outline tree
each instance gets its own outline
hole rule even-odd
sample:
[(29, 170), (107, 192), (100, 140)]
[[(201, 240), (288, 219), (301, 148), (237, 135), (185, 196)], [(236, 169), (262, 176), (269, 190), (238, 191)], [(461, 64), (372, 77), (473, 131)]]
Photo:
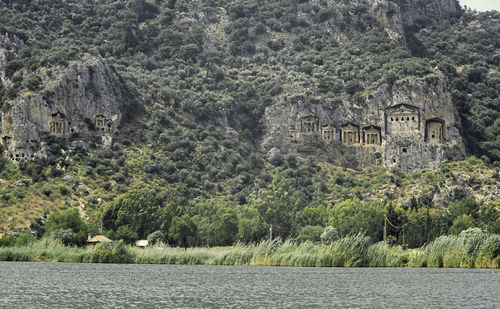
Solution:
[(321, 236), (324, 230), (325, 229), (321, 226), (313, 226), (309, 225), (304, 227), (300, 230), (299, 235), (298, 237), (300, 241), (307, 241), (318, 242), (321, 240)]
[(46, 233), (45, 231), (45, 236), (52, 236), (56, 238), (60, 238), (65, 245), (82, 245), (86, 243), (88, 229), (87, 225), (80, 216), (77, 208), (71, 208), (60, 212), (55, 212), (49, 217), (45, 225)]
[(118, 197), (105, 208), (103, 216), (103, 228), (116, 231), (121, 226), (128, 225), (132, 232), (142, 239), (154, 231), (159, 230), (161, 223), (158, 219), (160, 214), (160, 209), (162, 201), (155, 187), (145, 184), (139, 184), (132, 188), (126, 193)]
[(453, 224), (450, 228), (450, 233), (456, 235), (460, 234), (460, 232), (476, 226), (477, 225), (476, 220), (469, 215), (464, 214), (454, 219)]
[(192, 246), (196, 244), (197, 234), (197, 227), (189, 215), (184, 215), (181, 217), (175, 217), (172, 219), (172, 223), (169, 229), (169, 237), (178, 245), (185, 248)]
[(304, 208), (305, 204), (305, 197), (303, 193), (292, 186), (291, 180), (286, 178), (276, 178), (266, 188), (260, 189), (252, 194), (250, 198), (249, 205), (258, 210), (265, 222), (270, 226), (272, 237), (280, 236), (284, 238), (295, 235), (298, 231), (294, 231), (295, 221), (294, 213)]
[(332, 226), (327, 226), (323, 231), (320, 237), (321, 241), (325, 244), (330, 245), (335, 241), (339, 239), (339, 236), (337, 230)]
[(479, 220), (482, 224), (482, 228), (486, 230), (487, 232), (499, 234), (500, 232), (500, 214), (496, 207), (494, 203), (486, 203), (481, 206), (479, 214)]
[(469, 216), (475, 219), (478, 218), (480, 208), (478, 204), (473, 197), (466, 197), (450, 205), (449, 210), (450, 214), (453, 219), (460, 217), (464, 215)]
[(244, 207), (241, 211), (239, 216), (238, 227), (238, 239), (246, 243), (254, 242), (258, 242), (268, 234), (269, 230), (269, 226), (264, 221), (257, 209), (249, 207)]
[(221, 245), (225, 246), (233, 244), (237, 236), (238, 232), (238, 219), (236, 213), (233, 209), (229, 208), (219, 209), (215, 217), (210, 225), (210, 229), (212, 230), (213, 240), (210, 242), (216, 245)]
[(369, 237), (374, 241), (380, 241), (383, 237), (383, 223), (385, 211), (383, 204), (373, 202), (361, 203), (359, 199), (355, 198), (353, 199), (349, 199), (335, 205), (331, 211), (328, 224), (337, 230), (341, 238), (351, 234), (362, 233)]

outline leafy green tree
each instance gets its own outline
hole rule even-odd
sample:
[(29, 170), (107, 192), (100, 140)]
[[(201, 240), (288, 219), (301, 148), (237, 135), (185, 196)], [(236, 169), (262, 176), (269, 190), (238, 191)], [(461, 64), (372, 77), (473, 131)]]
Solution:
[(286, 238), (297, 233), (294, 229), (294, 213), (304, 207), (305, 203), (305, 197), (302, 192), (295, 189), (289, 179), (283, 179), (275, 178), (266, 188), (260, 189), (251, 195), (249, 203), (250, 207), (257, 209), (262, 217), (272, 230), (272, 237), (280, 236)]
[(446, 209), (440, 208), (437, 209), (433, 208), (420, 208), (417, 210), (407, 209), (407, 220), (404, 225), (405, 239), (405, 243), (411, 248), (419, 247), (430, 242), (439, 236), (447, 234), (451, 224), (449, 215)]
[(466, 230), (470, 228), (478, 226), (476, 221), (472, 216), (464, 214), (462, 214), (462, 215), (458, 217), (453, 221), (453, 225), (450, 228), (450, 233), (456, 235), (460, 234), (461, 231)]
[(178, 245), (185, 248), (192, 246), (196, 244), (197, 236), (197, 227), (189, 215), (184, 215), (181, 217), (174, 217), (171, 225), (169, 229), (169, 237)]
[(257, 209), (246, 206), (245, 205), (240, 212), (238, 224), (238, 239), (244, 243), (257, 242), (269, 234), (269, 226), (264, 220)]
[(110, 233), (113, 239), (121, 240), (126, 243), (131, 244), (132, 244), (137, 240), (139, 239), (138, 234), (128, 225), (120, 225), (115, 232)]
[(87, 233), (88, 229), (87, 225), (80, 216), (77, 208), (70, 208), (60, 212), (56, 212), (50, 215), (45, 225), (45, 237), (51, 236), (55, 232), (55, 237), (62, 237), (63, 242), (68, 245), (85, 245), (87, 238)]
[(75, 243), (77, 239), (76, 233), (72, 230), (70, 229), (66, 229), (61, 228), (54, 230), (51, 234), (51, 238), (60, 240), (64, 245), (70, 245), (75, 244)]
[(331, 209), (329, 217), (328, 225), (336, 229), (341, 237), (344, 237), (351, 234), (363, 233), (374, 241), (380, 241), (383, 237), (383, 232), (384, 216), (385, 212), (383, 204), (372, 202), (362, 203), (359, 199), (355, 198), (353, 199), (349, 199), (337, 204)]
[(210, 225), (210, 227), (213, 232), (213, 240), (210, 242), (219, 245), (232, 245), (236, 239), (238, 232), (238, 219), (236, 213), (233, 209), (229, 208), (219, 209), (216, 214), (214, 219)]
[(474, 198), (470, 197), (465, 197), (449, 206), (449, 210), (450, 214), (453, 219), (460, 217), (464, 215), (469, 216), (474, 219), (478, 218), (480, 207), (478, 203), (476, 202)]
[(334, 242), (339, 239), (339, 235), (336, 229), (332, 226), (329, 226), (325, 227), (321, 235), (320, 236), (321, 241), (325, 244), (330, 245)]
[(313, 226), (309, 225), (302, 228), (299, 233), (298, 238), (301, 241), (307, 241), (318, 242), (321, 240), (321, 236), (324, 230), (325, 229), (321, 226)]
[(148, 241), (148, 245), (154, 245), (162, 243), (165, 237), (161, 231), (156, 231), (148, 235), (147, 239)]
[(145, 184), (139, 184), (130, 189), (128, 192), (120, 196), (106, 206), (103, 215), (103, 228), (110, 230), (116, 230), (121, 226), (128, 226), (137, 237), (143, 239), (152, 232), (160, 229), (161, 224), (158, 220), (162, 203), (160, 196), (155, 187)]
[(486, 203), (481, 206), (479, 214), (479, 220), (482, 224), (482, 228), (488, 232), (493, 233), (500, 234), (500, 214), (498, 210), (498, 206), (493, 203)]

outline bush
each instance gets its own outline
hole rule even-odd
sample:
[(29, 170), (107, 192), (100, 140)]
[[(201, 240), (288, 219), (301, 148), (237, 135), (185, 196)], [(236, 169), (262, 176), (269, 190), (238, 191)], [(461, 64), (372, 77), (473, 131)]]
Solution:
[(93, 251), (90, 255), (89, 262), (96, 263), (133, 263), (133, 255), (129, 251), (123, 241), (112, 241), (114, 242), (103, 243), (97, 244)]
[(50, 236), (54, 239), (59, 240), (61, 240), (64, 245), (70, 245), (75, 244), (76, 240), (76, 234), (70, 229), (65, 229), (61, 228), (53, 231)]
[(69, 192), (69, 191), (68, 187), (64, 186), (60, 186), (59, 188), (60, 194), (64, 196), (68, 194)]
[(52, 194), (52, 192), (51, 188), (50, 188), (47, 186), (46, 186), (42, 188), (42, 194), (48, 197)]
[(156, 231), (147, 236), (148, 244), (150, 245), (154, 245), (158, 244), (162, 242), (164, 238), (164, 234), (160, 231)]
[(10, 235), (7, 235), (0, 239), (0, 247), (7, 247), (14, 246), (15, 244), (15, 237)]
[(332, 226), (328, 226), (324, 228), (324, 230), (321, 235), (320, 238), (323, 243), (329, 245), (338, 240), (339, 239), (339, 235), (337, 230)]
[(40, 76), (35, 74), (30, 76), (24, 80), (24, 86), (29, 89), (33, 91), (39, 90), (42, 80)]
[(299, 233), (299, 240), (303, 242), (306, 241), (318, 242), (321, 240), (321, 236), (324, 230), (325, 229), (321, 226), (313, 226), (309, 225), (302, 228)]

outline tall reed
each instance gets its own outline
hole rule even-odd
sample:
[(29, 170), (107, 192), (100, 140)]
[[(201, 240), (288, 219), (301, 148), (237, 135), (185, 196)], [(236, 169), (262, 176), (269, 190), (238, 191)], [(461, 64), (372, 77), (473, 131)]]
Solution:
[(307, 241), (301, 243), (295, 240), (283, 241), (279, 238), (248, 245), (240, 244), (230, 247), (200, 248), (174, 248), (163, 245), (141, 249), (125, 245), (121, 241), (84, 247), (67, 247), (55, 240), (43, 240), (20, 247), (0, 247), (0, 261), (49, 261), (95, 263), (179, 264), (196, 265), (252, 265), (275, 266), (318, 267), (444, 267), (489, 268), (500, 268), (500, 235), (485, 233), (478, 229), (470, 229), (457, 236), (442, 236), (422, 248), (405, 250), (400, 246), (390, 246), (382, 242), (372, 244), (367, 236), (360, 234), (352, 235), (338, 240), (329, 245)]

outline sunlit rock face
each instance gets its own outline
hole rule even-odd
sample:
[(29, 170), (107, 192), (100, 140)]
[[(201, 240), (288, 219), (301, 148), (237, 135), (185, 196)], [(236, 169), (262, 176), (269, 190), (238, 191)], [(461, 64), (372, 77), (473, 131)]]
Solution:
[(125, 100), (124, 91), (118, 78), (106, 64), (99, 58), (85, 53), (77, 60), (70, 61), (66, 66), (41, 67), (36, 73), (41, 79), (39, 89), (32, 91), (27, 89), (21, 90), (13, 100), (6, 102), (2, 112), (2, 123), (1, 140), (4, 150), (4, 155), (15, 161), (32, 158), (37, 155), (43, 155), (43, 144), (49, 136), (56, 136), (64, 138), (73, 138), (112, 134), (119, 126), (122, 116), (122, 107)]
[(420, 28), (427, 25), (437, 24), (448, 18), (458, 16), (463, 12), (457, 0), (380, 0), (369, 0), (370, 7), (377, 20), (383, 24), (389, 29), (398, 34), (402, 35), (405, 28)]
[(372, 165), (381, 165), (387, 168), (408, 171), (430, 168), (437, 168), (441, 163), (464, 158), (465, 152), (463, 141), (459, 131), (461, 126), (457, 111), (451, 100), (446, 79), (439, 71), (421, 78), (411, 77), (396, 81), (390, 90), (385, 84), (366, 97), (363, 102), (352, 102), (347, 99), (334, 99), (332, 103), (319, 102), (313, 98), (302, 95), (286, 95), (273, 105), (267, 108), (265, 115), (266, 132), (261, 142), (262, 148), (268, 151), (273, 148), (278, 148), (282, 152), (297, 152), (316, 156), (325, 160), (347, 167), (364, 167)]

